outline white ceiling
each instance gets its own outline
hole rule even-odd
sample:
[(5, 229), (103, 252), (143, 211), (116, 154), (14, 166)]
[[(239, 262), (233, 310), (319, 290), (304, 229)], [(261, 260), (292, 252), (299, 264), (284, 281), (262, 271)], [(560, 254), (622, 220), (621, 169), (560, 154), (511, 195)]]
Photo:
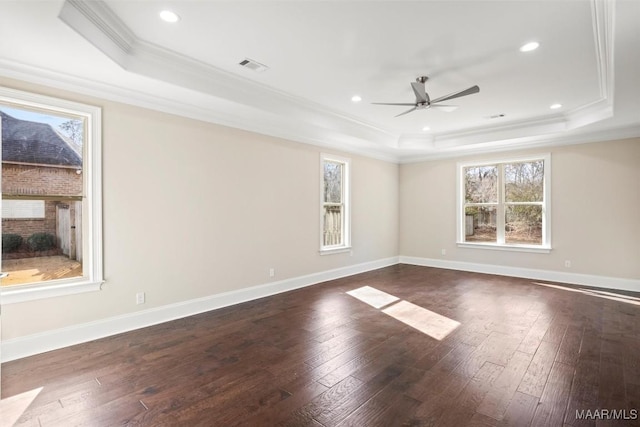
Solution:
[[(497, 1), (302, 1), (205, 1), (2, 1), (0, 5), (0, 75), (36, 82), (263, 133), (397, 161), (406, 161), (517, 147), (573, 143), (640, 135), (640, 0)], [(430, 77), (425, 86), (432, 99), (478, 84), (480, 93), (446, 102), (459, 106), (453, 113), (431, 108), (394, 118), (407, 107), (371, 105), (372, 102), (415, 102), (410, 83), (423, 74)], [(260, 74), (237, 65), (247, 57), (270, 67)], [(159, 19), (158, 12), (167, 8), (181, 15), (180, 21), (171, 25)], [(534, 52), (520, 53), (519, 47), (530, 40), (541, 44)], [(559, 110), (548, 109), (554, 102), (563, 104)], [(362, 102), (352, 103), (352, 95), (362, 96)]]

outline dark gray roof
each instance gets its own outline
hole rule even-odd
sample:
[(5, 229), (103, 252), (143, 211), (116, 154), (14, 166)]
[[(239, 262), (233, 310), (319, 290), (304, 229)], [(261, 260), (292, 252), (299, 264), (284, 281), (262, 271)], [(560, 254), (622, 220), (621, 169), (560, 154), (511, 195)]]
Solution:
[(1, 111), (0, 115), (2, 119), (2, 161), (63, 166), (71, 166), (82, 167), (82, 158), (72, 147), (72, 142), (55, 130), (48, 124), (34, 122), (17, 119)]

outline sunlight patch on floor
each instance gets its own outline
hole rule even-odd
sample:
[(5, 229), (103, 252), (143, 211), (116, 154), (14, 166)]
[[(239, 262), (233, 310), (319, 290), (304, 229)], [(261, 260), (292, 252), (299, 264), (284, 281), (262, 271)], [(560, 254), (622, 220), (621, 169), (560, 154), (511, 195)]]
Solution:
[(369, 286), (365, 286), (346, 293), (376, 308), (381, 309), (382, 312), (411, 327), (437, 340), (441, 340), (447, 336), (457, 328), (461, 323), (424, 308)]
[(0, 423), (0, 427), (10, 427), (14, 425), (43, 389), (43, 386), (11, 397), (0, 400)]
[(369, 286), (365, 286), (348, 292), (346, 293), (376, 308), (381, 308), (400, 300), (399, 298), (374, 288)]
[(618, 294), (613, 292), (607, 291), (602, 291), (590, 289), (568, 287), (564, 286), (538, 282), (532, 282), (533, 284), (567, 291), (579, 293), (609, 300), (631, 304), (640, 306), (640, 298), (622, 294)]
[(386, 314), (438, 340), (442, 340), (457, 328), (461, 324), (456, 321), (419, 306), (403, 300), (382, 310)]

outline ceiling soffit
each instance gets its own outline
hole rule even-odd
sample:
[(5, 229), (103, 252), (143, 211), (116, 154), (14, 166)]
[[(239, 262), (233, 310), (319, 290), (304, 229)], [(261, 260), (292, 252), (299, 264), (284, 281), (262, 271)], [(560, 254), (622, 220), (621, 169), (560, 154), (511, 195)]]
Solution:
[(211, 121), (221, 124), (320, 145), (328, 145), (324, 139), (332, 138), (335, 146), (336, 138), (349, 147), (341, 147), (348, 151), (365, 152), (376, 157), (395, 157), (401, 159), (408, 155), (427, 158), (431, 155), (438, 156), (448, 153), (472, 152), (511, 146), (515, 143), (550, 143), (550, 135), (558, 135), (612, 117), (614, 84), (613, 79), (613, 27), (614, 3), (593, 0), (591, 4), (600, 96), (589, 103), (561, 113), (514, 122), (499, 126), (486, 126), (436, 134), (394, 134), (375, 125), (307, 100), (238, 76), (208, 64), (138, 38), (105, 3), (100, 1), (66, 0), (58, 17), (126, 71), (225, 99), (258, 110), (267, 110), (273, 121), (252, 117), (229, 117), (219, 114), (212, 114)]

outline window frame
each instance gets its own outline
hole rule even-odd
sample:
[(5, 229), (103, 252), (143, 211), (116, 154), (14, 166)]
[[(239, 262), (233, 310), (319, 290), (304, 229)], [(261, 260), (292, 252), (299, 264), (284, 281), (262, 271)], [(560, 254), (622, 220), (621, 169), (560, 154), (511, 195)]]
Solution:
[(79, 277), (53, 280), (41, 282), (0, 287), (0, 303), (9, 304), (100, 290), (104, 281), (103, 276), (102, 201), (102, 108), (73, 101), (13, 89), (0, 86), (0, 103), (19, 108), (34, 109), (63, 115), (83, 117), (86, 127), (86, 140), (83, 144), (83, 198), (82, 202), (83, 216), (83, 275)]
[[(458, 247), (479, 249), (500, 250), (523, 252), (548, 253), (552, 250), (551, 239), (551, 153), (543, 154), (498, 158), (476, 161), (457, 162), (456, 203), (456, 241)], [(465, 242), (465, 216), (464, 212), (467, 205), (465, 198), (465, 188), (464, 169), (470, 167), (480, 167), (483, 166), (494, 166), (498, 167), (497, 188), (497, 203), (486, 203), (486, 205), (496, 205), (496, 242)], [(508, 164), (529, 162), (542, 160), (544, 165), (543, 186), (543, 202), (507, 202), (505, 197), (504, 166)], [(534, 205), (539, 204), (542, 208), (542, 241), (540, 245), (527, 244), (505, 243), (505, 214), (507, 206), (518, 204)]]
[[(320, 158), (320, 169), (319, 173), (320, 177), (320, 194), (319, 198), (320, 204), (320, 231), (319, 235), (320, 249), (320, 254), (324, 255), (347, 252), (351, 251), (351, 208), (350, 204), (351, 159), (346, 157), (325, 153), (321, 153)], [(326, 203), (324, 199), (324, 165), (326, 162), (339, 163), (343, 165), (341, 204), (343, 211), (341, 222), (342, 243), (338, 245), (324, 245), (324, 211)]]

